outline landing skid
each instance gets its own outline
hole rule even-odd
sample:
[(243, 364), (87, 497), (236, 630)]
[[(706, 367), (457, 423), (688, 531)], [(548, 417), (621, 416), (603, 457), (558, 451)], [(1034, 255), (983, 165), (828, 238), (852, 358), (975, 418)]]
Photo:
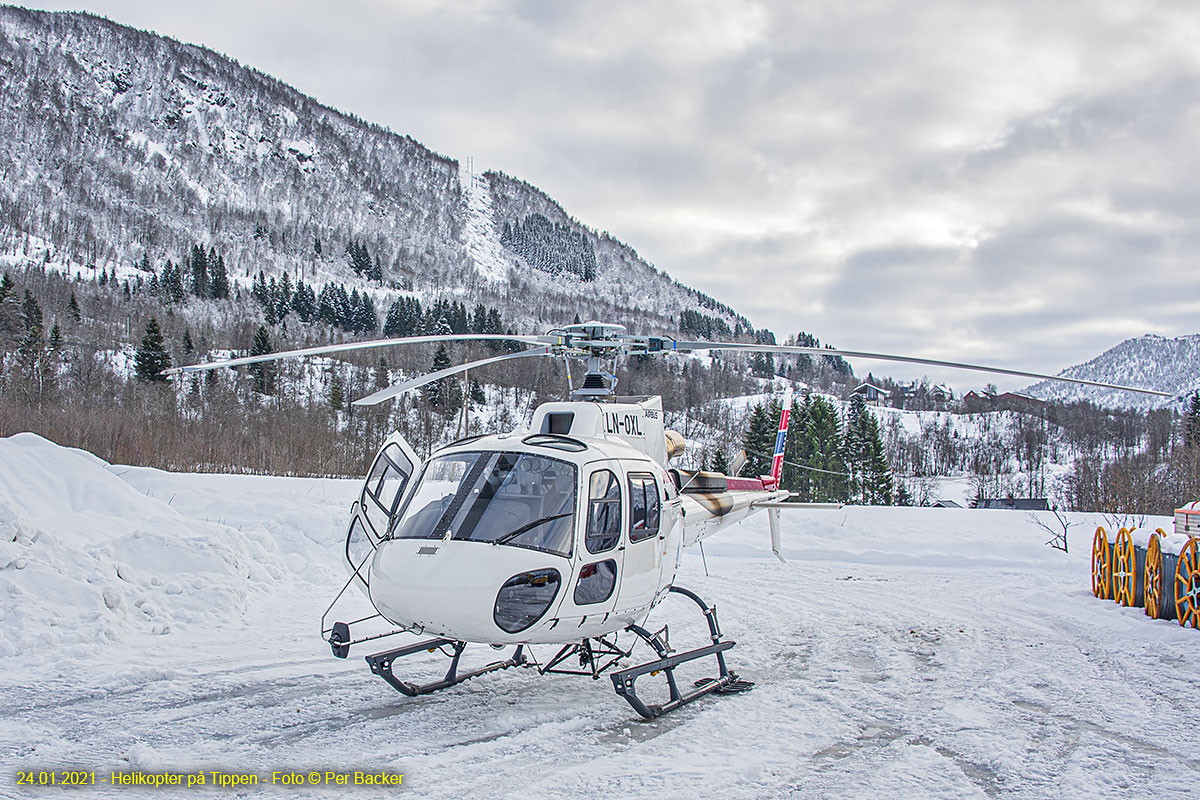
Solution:
[[(682, 706), (710, 693), (726, 694), (747, 691), (753, 687), (753, 682), (741, 680), (737, 674), (729, 670), (725, 662), (724, 653), (736, 644), (732, 641), (722, 641), (714, 607), (707, 606), (697, 594), (681, 587), (673, 586), (669, 590), (691, 599), (700, 606), (708, 622), (712, 644), (681, 653), (671, 655), (669, 646), (660, 637), (632, 624), (628, 629), (652, 647), (659, 656), (657, 660), (618, 671), (610, 676), (617, 694), (625, 698), (643, 718), (652, 719)], [(679, 689), (674, 672), (675, 668), (684, 663), (711, 655), (716, 657), (719, 677), (699, 679), (690, 691), (683, 692)], [(635, 688), (636, 679), (646, 674), (665, 673), (670, 699), (664, 704), (648, 704), (639, 697)]]
[[(527, 663), (523, 645), (518, 645), (510, 659), (494, 662), (467, 672), (458, 672), (459, 659), (466, 647), (466, 642), (445, 639), (432, 639), (400, 648), (366, 656), (366, 660), (373, 672), (402, 694), (412, 697), (428, 694), (494, 671), (523, 666)], [(452, 659), (444, 679), (424, 684), (415, 684), (397, 678), (391, 670), (396, 659), (424, 651), (432, 652), (438, 649)], [(446, 653), (445, 647), (450, 647), (452, 652)]]
[[(444, 638), (436, 638), (365, 656), (371, 671), (407, 697), (416, 697), (448, 688), (481, 675), (514, 667), (535, 667), (540, 674), (562, 674), (588, 676), (597, 679), (606, 672), (610, 675), (616, 693), (625, 699), (644, 718), (653, 719), (711, 693), (730, 694), (749, 690), (755, 684), (742, 680), (726, 666), (724, 652), (735, 646), (735, 642), (722, 639), (715, 610), (693, 592), (673, 585), (669, 591), (691, 599), (702, 609), (709, 626), (711, 644), (675, 654), (667, 641), (666, 628), (655, 634), (635, 624), (625, 629), (651, 647), (657, 656), (654, 661), (611, 671), (631, 657), (634, 644), (624, 649), (617, 644), (616, 637), (600, 636), (565, 645), (543, 666), (526, 653), (524, 645), (517, 645), (511, 657), (462, 673), (457, 669), (467, 642)], [(407, 656), (436, 650), (450, 658), (449, 668), (442, 679), (423, 684), (402, 680), (393, 673), (394, 663)], [(675, 670), (680, 665), (709, 656), (715, 656), (718, 675), (698, 680), (685, 692), (678, 686)], [(667, 703), (649, 704), (636, 693), (636, 680), (648, 673), (653, 676), (664, 674), (669, 694)], [(327, 640), (336, 656), (345, 658), (351, 645), (394, 634), (388, 633), (352, 641), (348, 623), (337, 622)], [(569, 660), (577, 660), (578, 667), (568, 665)]]

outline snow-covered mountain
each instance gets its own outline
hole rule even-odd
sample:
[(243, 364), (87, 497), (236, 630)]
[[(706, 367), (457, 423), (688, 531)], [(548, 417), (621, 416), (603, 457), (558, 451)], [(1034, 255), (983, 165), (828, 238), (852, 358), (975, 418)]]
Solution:
[(1200, 386), (1200, 334), (1170, 338), (1149, 334), (1138, 338), (1128, 339), (1088, 362), (1070, 367), (1059, 374), (1068, 377), (1127, 385), (1176, 393), (1176, 399), (1172, 400), (1108, 389), (1043, 381), (1027, 388), (1024, 393), (1044, 399), (1065, 402), (1087, 400), (1103, 407), (1148, 409), (1177, 403)]
[(726, 306), (667, 277), (618, 240), (580, 224), (540, 189), (503, 174), (474, 175), (415, 140), (323, 105), (275, 79), (213, 51), (130, 28), (89, 14), (44, 12), (0, 6), (0, 248), (38, 261), (102, 269), (147, 263), (156, 270), (197, 243), (222, 252), (233, 278), (289, 272), (311, 283), (332, 280), (363, 286), (369, 282), (347, 266), (347, 245), (363, 246), (383, 276), (374, 286), (432, 297), (467, 297), (499, 306), (511, 324), (561, 323), (574, 317), (611, 317), (638, 329), (675, 329), (682, 309), (701, 311), (733, 328), (749, 324)]

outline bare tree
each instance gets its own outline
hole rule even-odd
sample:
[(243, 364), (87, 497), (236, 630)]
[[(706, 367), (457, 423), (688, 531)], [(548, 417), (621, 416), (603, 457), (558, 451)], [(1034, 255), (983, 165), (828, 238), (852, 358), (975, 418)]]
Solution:
[(1030, 512), (1026, 515), (1029, 520), (1051, 535), (1051, 539), (1046, 542), (1046, 544), (1065, 553), (1068, 552), (1068, 535), (1069, 528), (1077, 523), (1069, 519), (1066, 514), (1059, 511), (1056, 507), (1052, 507), (1051, 511), (1056, 521), (1055, 525), (1051, 525), (1035, 512)]

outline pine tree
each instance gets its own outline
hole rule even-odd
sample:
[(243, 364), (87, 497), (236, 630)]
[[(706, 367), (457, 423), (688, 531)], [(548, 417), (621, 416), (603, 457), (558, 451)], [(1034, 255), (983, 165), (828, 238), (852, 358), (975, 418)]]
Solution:
[(22, 304), (22, 319), (24, 327), (24, 334), (18, 349), (18, 354), (20, 361), (32, 379), (36, 379), (41, 375), (45, 350), (43, 314), (39, 303), (34, 295), (26, 288)]
[(282, 309), (279, 317), (285, 316), (287, 311), (291, 306), (294, 291), (291, 282), (290, 276), (288, 271), (284, 270), (278, 289), (279, 293), (277, 299), (277, 305)]
[(146, 325), (145, 334), (135, 354), (135, 374), (138, 380), (145, 382), (165, 383), (167, 379), (161, 372), (171, 367), (171, 360), (165, 348), (163, 334), (156, 319), (152, 316)]
[[(273, 394), (274, 371), (272, 362), (260, 362), (248, 365), (248, 369), (253, 378), (253, 390), (261, 394)], [(249, 354), (251, 356), (258, 356), (270, 354), (273, 350), (269, 334), (264, 326), (260, 326), (255, 334)]]
[(202, 244), (193, 245), (190, 258), (191, 290), (195, 296), (203, 298), (209, 297), (211, 292), (208, 268), (208, 260)]
[(268, 324), (273, 325), (277, 324), (280, 319), (278, 315), (279, 308), (277, 303), (278, 293), (278, 287), (275, 279), (272, 275), (268, 284), (263, 292), (264, 301), (263, 302), (264, 315)]
[(864, 476), (866, 502), (876, 505), (891, 505), (893, 501), (893, 491), (894, 483), (881, 439), (877, 421), (872, 414), (870, 421), (867, 441), (869, 445), (868, 451), (869, 455)]
[(260, 270), (252, 282), (251, 295), (262, 307), (266, 308), (270, 302), (270, 293), (264, 270)]
[(172, 303), (183, 303), (186, 298), (181, 269), (168, 260), (163, 269), (163, 273), (159, 285), (165, 300)]
[(329, 400), (331, 409), (336, 412), (341, 411), (344, 407), (344, 391), (340, 377), (335, 373), (330, 381)]
[(364, 291), (360, 297), (360, 319), (361, 331), (366, 334), (374, 334), (378, 332), (379, 326), (377, 314), (374, 302), (370, 294)]
[(842, 502), (848, 499), (847, 470), (844, 458), (845, 446), (841, 423), (833, 404), (819, 396), (810, 396), (802, 406), (795, 432), (797, 441), (796, 462), (812, 468), (808, 470), (800, 470), (803, 474), (798, 491), (802, 500), (813, 502)]
[(845, 462), (849, 473), (848, 484), (849, 499), (853, 502), (863, 503), (863, 474), (867, 457), (864, 439), (864, 427), (863, 418), (869, 415), (862, 395), (854, 395), (851, 399), (847, 415), (844, 449)]
[(481, 385), (476, 379), (472, 378), (469, 384), (469, 401), (471, 406), (477, 408), (482, 407), (486, 405), (486, 396)]
[(847, 465), (851, 474), (850, 485), (851, 500), (865, 504), (892, 504), (893, 480), (888, 466), (877, 420), (868, 410), (861, 395), (855, 395), (852, 399), (848, 416), (845, 451)]
[(487, 309), (482, 303), (478, 303), (475, 307), (471, 315), (470, 324), (470, 332), (476, 334), (481, 334), (486, 332), (487, 322)]
[(215, 261), (211, 251), (208, 258), (209, 276), (209, 285), (211, 297), (215, 299), (228, 299), (230, 286), (224, 261), (222, 255), (216, 254)]
[(298, 279), (296, 288), (293, 294), (291, 307), (301, 321), (307, 323), (312, 321), (316, 314), (316, 300), (312, 288), (304, 283), (302, 279)]
[(75, 293), (72, 291), (69, 302), (68, 307), (69, 312), (75, 322), (81, 321), (81, 312)]
[(1189, 402), (1189, 406), (1184, 419), (1184, 436), (1185, 446), (1190, 448), (1200, 446), (1200, 392), (1194, 392)]
[(747, 474), (755, 476), (768, 474), (777, 431), (777, 424), (772, 423), (770, 410), (760, 402), (752, 409), (743, 442), (747, 460), (743, 470)]
[(14, 282), (6, 271), (0, 282), (0, 340), (6, 336), (17, 337), (24, 331), (24, 319), (20, 302), (17, 297)]
[(729, 468), (729, 463), (727, 457), (722, 449), (716, 449), (712, 456), (710, 467), (712, 471), (724, 474), (728, 474)]
[(390, 305), (387, 313), (383, 330), (383, 336), (386, 338), (395, 338), (408, 335), (408, 331), (405, 330), (403, 322), (404, 314), (404, 300), (408, 298), (402, 298), (395, 301)]
[(194, 344), (190, 334), (190, 329), (185, 329), (182, 339), (182, 345), (184, 353), (188, 355), (192, 354), (194, 351)]
[(57, 321), (53, 325), (49, 335), (48, 346), (41, 364), (41, 369), (38, 377), (39, 381), (39, 388), (43, 390), (54, 386), (63, 349), (63, 338), (60, 326)]
[[(426, 400), (431, 407), (439, 409), (449, 416), (461, 409), (462, 398), (457, 382), (452, 376), (431, 382), (424, 387), (424, 395)], [(441, 343), (435, 353), (431, 367), (430, 372), (436, 372), (450, 367), (452, 363), (445, 343)]]

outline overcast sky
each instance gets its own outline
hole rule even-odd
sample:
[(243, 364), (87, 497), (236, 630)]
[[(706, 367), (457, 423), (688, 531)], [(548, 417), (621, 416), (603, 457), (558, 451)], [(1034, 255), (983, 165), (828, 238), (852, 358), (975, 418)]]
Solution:
[[(630, 244), (652, 264), (728, 303), (781, 338), (802, 329), (838, 346), (1054, 372), (1145, 332), (1174, 336), (1200, 332), (1200, 273), (1194, 261), (1200, 234), (1200, 7), (1194, 0), (925, 1), (698, 0), (567, 2), (555, 0), (410, 0), (164, 3), (160, 0), (94, 0), (85, 9), (117, 21), (213, 48), (274, 76), (329, 105), (411, 135), (435, 151), (522, 178), (545, 190), (577, 218)], [(856, 369), (910, 377), (921, 369), (862, 362)], [(950, 378), (957, 387), (980, 386), (987, 378), (958, 373)], [(78, 10), (79, 2), (40, 7)]]

